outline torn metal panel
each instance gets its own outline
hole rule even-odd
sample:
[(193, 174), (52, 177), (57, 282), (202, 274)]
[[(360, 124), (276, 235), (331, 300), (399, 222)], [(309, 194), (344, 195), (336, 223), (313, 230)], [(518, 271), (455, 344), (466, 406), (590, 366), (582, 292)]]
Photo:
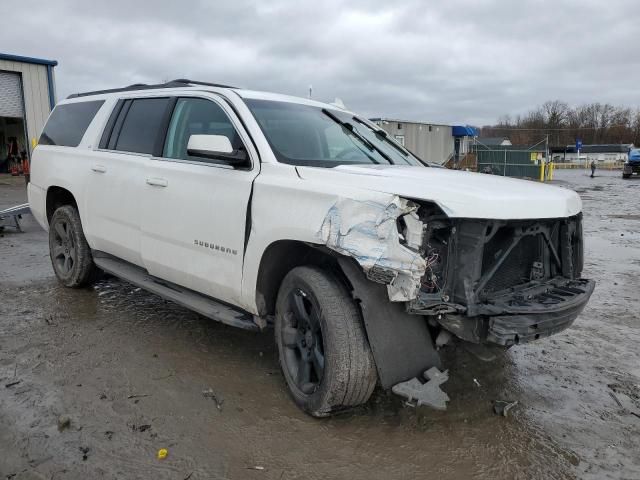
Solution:
[(419, 250), (422, 248), (424, 232), (423, 223), (419, 218), (416, 212), (418, 207), (418, 206), (402, 217), (406, 227), (403, 232), (405, 238), (406, 246), (414, 250)]
[[(370, 280), (387, 284), (388, 295), (391, 301), (397, 302), (415, 299), (420, 288), (422, 278), (425, 273), (426, 263), (419, 251), (423, 240), (423, 224), (415, 213), (420, 206), (397, 196), (390, 196), (388, 203), (340, 198), (329, 210), (317, 234), (326, 246), (344, 255), (351, 256), (360, 264)], [(401, 216), (403, 224), (402, 233), (398, 229), (398, 220)]]

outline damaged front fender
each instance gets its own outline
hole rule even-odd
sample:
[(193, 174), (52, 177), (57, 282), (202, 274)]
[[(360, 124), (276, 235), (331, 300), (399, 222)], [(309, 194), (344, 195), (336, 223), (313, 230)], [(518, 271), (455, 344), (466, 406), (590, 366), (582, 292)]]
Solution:
[[(423, 243), (424, 227), (416, 212), (420, 206), (397, 196), (389, 196), (389, 202), (366, 201), (343, 198), (338, 199), (328, 211), (318, 232), (318, 236), (327, 247), (341, 254), (352, 257), (358, 262), (370, 280), (387, 285), (389, 299), (394, 302), (408, 301), (416, 298), (427, 266), (425, 260), (420, 252)], [(399, 223), (403, 226), (400, 232)]]

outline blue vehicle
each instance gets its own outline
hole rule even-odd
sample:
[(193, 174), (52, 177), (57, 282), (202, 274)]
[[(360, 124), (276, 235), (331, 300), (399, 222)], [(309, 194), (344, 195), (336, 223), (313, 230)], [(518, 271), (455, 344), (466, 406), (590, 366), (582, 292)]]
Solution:
[(629, 150), (628, 158), (627, 162), (623, 165), (623, 172), (622, 176), (626, 179), (631, 177), (634, 173), (640, 175), (640, 148), (636, 149)]

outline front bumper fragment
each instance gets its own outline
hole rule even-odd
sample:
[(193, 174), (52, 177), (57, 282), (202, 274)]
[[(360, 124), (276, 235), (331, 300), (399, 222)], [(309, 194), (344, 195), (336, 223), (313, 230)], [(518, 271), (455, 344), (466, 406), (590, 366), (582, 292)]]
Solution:
[(595, 287), (595, 282), (591, 280), (580, 279), (568, 281), (556, 281), (546, 285), (544, 289), (530, 289), (524, 297), (521, 292), (510, 299), (502, 298), (492, 305), (496, 314), (489, 316), (488, 320), (486, 341), (500, 345), (507, 346), (525, 343), (557, 333), (569, 327), (585, 307)]

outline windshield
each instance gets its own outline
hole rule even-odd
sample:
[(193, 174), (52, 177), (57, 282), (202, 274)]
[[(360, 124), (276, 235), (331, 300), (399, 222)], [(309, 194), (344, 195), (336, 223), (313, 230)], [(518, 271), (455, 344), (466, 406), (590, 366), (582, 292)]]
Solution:
[(375, 130), (363, 120), (339, 110), (325, 109), (319, 107), (279, 101), (246, 99), (245, 101), (261, 128), (279, 162), (302, 166), (334, 167), (340, 165), (364, 164), (401, 165), (425, 165), (418, 158), (386, 137), (384, 132)]

